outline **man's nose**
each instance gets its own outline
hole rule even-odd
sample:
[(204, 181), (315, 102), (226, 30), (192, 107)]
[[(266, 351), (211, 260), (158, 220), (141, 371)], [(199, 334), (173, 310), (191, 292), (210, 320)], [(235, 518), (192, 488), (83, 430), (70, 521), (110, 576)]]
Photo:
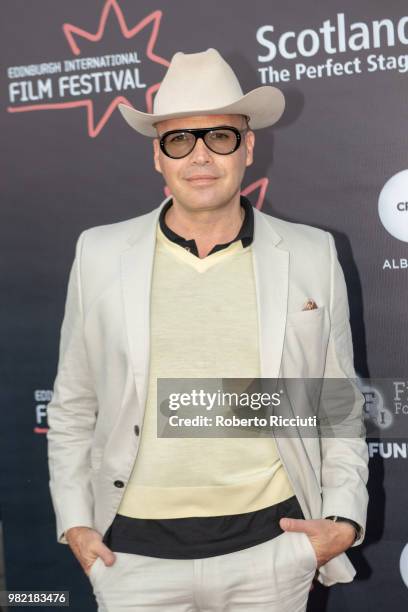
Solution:
[(203, 138), (197, 138), (195, 146), (191, 154), (191, 161), (199, 164), (206, 163), (211, 160), (211, 152), (204, 142)]

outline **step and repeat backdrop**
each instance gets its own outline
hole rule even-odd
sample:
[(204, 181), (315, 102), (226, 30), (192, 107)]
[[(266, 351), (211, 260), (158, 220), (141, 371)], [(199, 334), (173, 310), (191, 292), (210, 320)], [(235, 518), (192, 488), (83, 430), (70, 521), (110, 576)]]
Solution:
[(150, 2), (143, 0), (34, 0), (4, 0), (1, 9), (1, 198), (2, 340), (0, 512), (4, 530), (5, 575), (8, 590), (70, 590), (72, 611), (95, 610), (90, 584), (67, 546), (57, 544), (54, 517), (49, 495), (46, 447), (47, 411), (57, 367), (59, 337), (69, 271), (77, 237), (84, 228), (133, 218), (158, 206), (167, 193), (162, 177), (154, 170), (152, 141), (127, 127), (117, 107), (121, 101), (150, 112), (155, 94), (175, 51), (198, 52), (214, 46), (233, 67), (245, 91), (270, 83), (283, 89), (287, 103), (284, 116), (276, 127), (256, 131), (255, 163), (247, 169), (242, 189), (256, 208), (282, 219), (313, 225), (333, 233), (348, 286), (356, 368), (366, 399), (365, 415), (370, 456), (370, 500), (365, 544), (347, 552), (358, 573), (353, 583), (325, 588), (318, 584), (311, 594), (309, 610), (334, 612), (406, 610), (408, 602), (408, 531), (406, 518), (408, 503), (408, 356), (407, 352), (408, 254), (408, 5), (404, 0), (316, 1), (275, 0), (183, 2)]

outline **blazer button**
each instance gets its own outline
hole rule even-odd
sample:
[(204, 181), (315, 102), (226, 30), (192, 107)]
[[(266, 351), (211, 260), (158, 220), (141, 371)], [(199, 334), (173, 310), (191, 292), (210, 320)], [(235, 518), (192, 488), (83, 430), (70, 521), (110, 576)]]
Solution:
[(140, 430), (138, 425), (135, 425), (134, 427), (134, 431), (137, 436), (139, 436)]
[(118, 488), (123, 488), (124, 486), (124, 482), (120, 480), (116, 480), (114, 483), (114, 486)]

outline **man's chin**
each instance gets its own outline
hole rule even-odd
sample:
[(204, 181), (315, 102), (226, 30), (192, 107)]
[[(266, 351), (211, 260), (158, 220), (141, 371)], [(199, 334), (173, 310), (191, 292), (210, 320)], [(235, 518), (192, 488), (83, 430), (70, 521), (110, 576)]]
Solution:
[(197, 186), (189, 187), (183, 191), (179, 198), (175, 193), (174, 196), (178, 201), (183, 201), (190, 204), (197, 203), (197, 204), (214, 203), (214, 201), (222, 200), (222, 195), (219, 189), (216, 189), (215, 186), (207, 185), (206, 186), (202, 184), (203, 185)]

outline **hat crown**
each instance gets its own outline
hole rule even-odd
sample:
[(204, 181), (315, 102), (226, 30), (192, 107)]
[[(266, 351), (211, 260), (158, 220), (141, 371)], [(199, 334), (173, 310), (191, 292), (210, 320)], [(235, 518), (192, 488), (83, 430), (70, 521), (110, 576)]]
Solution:
[(154, 114), (160, 114), (184, 112), (194, 108), (198, 115), (200, 110), (207, 111), (212, 108), (216, 109), (234, 103), (242, 97), (243, 93), (239, 82), (233, 70), (216, 49), (210, 48), (203, 52), (187, 54), (182, 52), (178, 52), (174, 54), (164, 78), (154, 100), (153, 107)]

